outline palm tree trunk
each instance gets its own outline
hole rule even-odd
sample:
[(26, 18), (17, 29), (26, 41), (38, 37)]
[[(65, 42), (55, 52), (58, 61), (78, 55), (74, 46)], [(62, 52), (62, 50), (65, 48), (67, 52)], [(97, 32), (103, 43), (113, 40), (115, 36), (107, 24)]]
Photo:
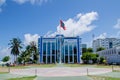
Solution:
[(16, 54), (16, 58), (15, 61), (17, 65), (17, 56)]
[(15, 62), (15, 54), (14, 56), (14, 64)]

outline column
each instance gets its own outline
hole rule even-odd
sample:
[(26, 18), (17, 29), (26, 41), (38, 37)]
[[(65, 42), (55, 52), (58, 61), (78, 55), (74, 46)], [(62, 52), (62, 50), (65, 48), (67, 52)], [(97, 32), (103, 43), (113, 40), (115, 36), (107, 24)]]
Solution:
[(42, 43), (42, 64), (43, 62), (43, 41)]
[(52, 42), (50, 42), (50, 63), (52, 63)]
[(56, 61), (58, 64), (58, 39), (55, 41), (57, 41), (56, 44), (56, 51), (57, 49), (56, 53), (57, 51), (56, 58), (57, 58)]
[(61, 58), (62, 60), (61, 56), (62, 52), (61, 49), (62, 45), (61, 47), (61, 40), (60, 42), (60, 63), (62, 63), (62, 62)]
[(48, 49), (47, 51), (48, 43), (46, 41), (46, 65), (47, 63), (47, 53)]
[(78, 52), (77, 56), (78, 60), (77, 58), (77, 63), (80, 63), (80, 41), (78, 40), (80, 40), (78, 36), (77, 38), (77, 44), (78, 50), (77, 54)]
[(70, 62), (69, 59), (69, 43), (68, 46), (68, 64)]
[(58, 39), (56, 37), (56, 50), (57, 54), (56, 52), (56, 59), (57, 57), (56, 61), (58, 64)]
[(64, 45), (64, 64), (65, 62), (65, 43)]
[(77, 64), (78, 62), (78, 41), (77, 39), (76, 47), (77, 51), (75, 52), (77, 52), (76, 57), (77, 55)]
[(55, 64), (56, 62), (56, 40), (54, 44), (55, 46), (55, 55), (54, 53), (55, 60)]
[(72, 49), (73, 50), (72, 53), (73, 58), (72, 56), (73, 60), (73, 64), (74, 62), (74, 48), (73, 47), (75, 46), (73, 45), (72, 44)]
[[(43, 59), (43, 52), (42, 48), (43, 44), (41, 43), (43, 43), (42, 39), (42, 35), (40, 39), (39, 37), (39, 41), (40, 43), (38, 45), (40, 48), (40, 53), (39, 51), (40, 55), (40, 63), (44, 62), (43, 61), (42, 57)], [(39, 45), (40, 45), (41, 46), (39, 46)]]

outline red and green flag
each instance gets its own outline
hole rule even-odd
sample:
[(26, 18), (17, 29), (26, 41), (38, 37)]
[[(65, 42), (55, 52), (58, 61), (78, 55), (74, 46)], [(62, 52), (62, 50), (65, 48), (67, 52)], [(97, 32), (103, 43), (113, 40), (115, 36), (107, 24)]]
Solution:
[(65, 25), (62, 20), (60, 20), (60, 27), (64, 29), (65, 31), (66, 29)]

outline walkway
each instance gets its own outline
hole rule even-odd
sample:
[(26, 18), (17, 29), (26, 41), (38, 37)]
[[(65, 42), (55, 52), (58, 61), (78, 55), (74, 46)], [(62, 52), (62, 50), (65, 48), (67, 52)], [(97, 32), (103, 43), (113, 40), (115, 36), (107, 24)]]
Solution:
[(88, 74), (91, 75), (97, 74), (101, 74), (111, 72), (113, 71), (109, 68), (94, 68), (90, 67), (92, 68), (82, 67), (54, 67), (52, 68), (35, 68), (21, 69), (15, 69), (10, 71), (11, 74), (23, 75), (30, 76), (34, 76), (35, 75), (43, 77), (56, 77), (71, 76), (84, 76)]

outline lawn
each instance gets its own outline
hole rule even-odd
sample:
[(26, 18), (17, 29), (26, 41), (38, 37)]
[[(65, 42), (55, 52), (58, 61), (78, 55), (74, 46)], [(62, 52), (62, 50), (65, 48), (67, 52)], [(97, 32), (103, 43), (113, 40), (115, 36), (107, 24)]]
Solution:
[[(111, 65), (107, 65), (95, 64), (62, 64), (63, 66), (68, 67), (89, 67), (102, 68), (112, 68), (112, 66)], [(114, 68), (118, 68), (119, 67), (120, 69), (120, 66), (113, 66)]]
[(0, 74), (7, 74), (9, 72), (0, 72)]
[(68, 67), (84, 67), (86, 66), (93, 67), (97, 65), (85, 64), (63, 64), (63, 66)]
[(55, 67), (57, 65), (55, 64), (32, 64), (25, 67), (44, 67), (42, 68), (51, 67)]
[[(102, 68), (111, 68), (113, 67), (110, 65), (104, 65), (90, 64), (31, 64), (27, 65), (21, 65), (10, 67), (12, 69), (21, 69), (35, 67), (43, 68), (54, 67), (62, 67), (60, 66), (65, 67), (89, 67)], [(8, 69), (8, 67), (1, 67), (0, 65), (0, 70), (1, 68), (4, 69)], [(113, 66), (115, 68), (120, 68), (120, 66)]]
[(107, 77), (95, 76), (88, 76), (90, 77), (94, 80), (120, 80), (120, 78)]
[(14, 69), (21, 69), (34, 67), (44, 67), (42, 68), (51, 67), (55, 67), (57, 65), (55, 64), (30, 64), (28, 65), (19, 65), (12, 67), (9, 68)]
[[(58, 77), (46, 78), (48, 77), (44, 78), (38, 78), (42, 80), (44, 79), (45, 80), (58, 80), (56, 79), (61, 80), (69, 80), (67, 79), (72, 80), (85, 80), (83, 79), (92, 80), (120, 80), (120, 78), (107, 77), (95, 76), (87, 76), (89, 77), (85, 76), (87, 77), (83, 76), (85, 77), (81, 76), (82, 77), (60, 77), (56, 78)], [(6, 79), (9, 80), (33, 80), (37, 77), (35, 76), (32, 76), (28, 77), (16, 78)]]
[(35, 76), (29, 76), (31, 77), (27, 77), (17, 78), (13, 78), (7, 80), (33, 80), (37, 77)]

